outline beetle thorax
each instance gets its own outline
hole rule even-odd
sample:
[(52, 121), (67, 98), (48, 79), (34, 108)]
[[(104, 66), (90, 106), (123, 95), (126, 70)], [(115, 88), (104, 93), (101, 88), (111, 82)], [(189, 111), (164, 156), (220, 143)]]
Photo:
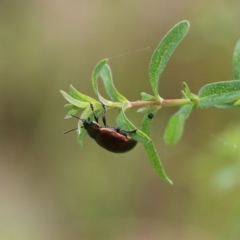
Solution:
[(96, 122), (92, 121), (84, 120), (83, 123), (84, 129), (86, 129), (88, 133), (91, 138), (95, 139), (100, 130), (100, 127)]

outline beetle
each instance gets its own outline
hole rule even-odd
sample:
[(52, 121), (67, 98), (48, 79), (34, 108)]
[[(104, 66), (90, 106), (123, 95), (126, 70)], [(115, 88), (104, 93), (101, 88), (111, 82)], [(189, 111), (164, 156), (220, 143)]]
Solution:
[[(98, 124), (98, 119), (95, 112), (92, 104), (90, 102), (90, 106), (92, 110), (94, 117), (95, 121), (91, 121), (89, 117), (86, 121), (86, 119), (82, 119), (74, 115), (70, 115), (82, 121), (83, 123), (83, 127), (87, 132), (89, 136), (95, 140), (98, 145), (107, 150), (114, 153), (123, 153), (127, 152), (131, 150), (136, 146), (137, 142), (137, 141), (132, 138), (131, 138), (130, 134), (135, 133), (136, 133), (136, 129), (131, 131), (123, 130), (119, 128), (111, 127), (107, 126), (106, 121), (105, 112), (106, 114), (106, 106), (102, 103), (103, 109), (102, 120), (104, 125), (103, 127)], [(67, 133), (71, 131), (78, 129), (72, 129), (64, 133)]]

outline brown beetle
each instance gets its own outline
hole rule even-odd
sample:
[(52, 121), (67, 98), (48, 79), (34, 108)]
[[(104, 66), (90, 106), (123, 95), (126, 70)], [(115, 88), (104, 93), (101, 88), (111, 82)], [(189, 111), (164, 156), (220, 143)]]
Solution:
[[(86, 130), (91, 138), (92, 138), (96, 141), (98, 145), (107, 150), (114, 153), (124, 153), (129, 151), (135, 147), (137, 143), (137, 141), (133, 139), (128, 135), (135, 132), (136, 134), (136, 130), (130, 131), (126, 131), (119, 128), (110, 127), (106, 125), (106, 120), (105, 115), (106, 109), (105, 105), (103, 105), (103, 109), (104, 109), (102, 117), (104, 127), (101, 127), (98, 123), (98, 119), (95, 112), (92, 104), (89, 105), (91, 106), (94, 116), (95, 122), (90, 120), (82, 119), (74, 115), (71, 116), (74, 117), (82, 121), (83, 122), (83, 126)], [(77, 129), (73, 129), (66, 132), (65, 133), (69, 132), (70, 131), (75, 130)]]

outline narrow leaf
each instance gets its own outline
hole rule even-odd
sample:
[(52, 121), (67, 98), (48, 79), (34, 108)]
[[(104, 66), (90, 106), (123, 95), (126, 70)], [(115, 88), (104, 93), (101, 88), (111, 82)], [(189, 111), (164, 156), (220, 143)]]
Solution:
[(235, 102), (234, 103), (233, 105), (236, 106), (240, 106), (240, 99)]
[(229, 81), (225, 81), (208, 84), (201, 88), (198, 94), (199, 100), (198, 104), (200, 108), (204, 108), (216, 105), (220, 105), (237, 100), (240, 96), (240, 80), (233, 80)]
[[(152, 141), (148, 141), (150, 142), (144, 144), (145, 149), (149, 158), (151, 163), (158, 174), (162, 179), (171, 184), (172, 184), (172, 182), (167, 176), (164, 170), (160, 159)], [(148, 114), (150, 113), (155, 114), (158, 110), (158, 108), (154, 108), (156, 109), (152, 109), (146, 112), (142, 122), (142, 129), (145, 134), (150, 138), (150, 133), (152, 120), (148, 118)]]
[(88, 102), (93, 103), (98, 101), (86, 95), (81, 93), (75, 89), (72, 85), (70, 85), (69, 92), (70, 95), (77, 100), (84, 102)]
[(107, 62), (108, 60), (106, 59), (101, 60), (99, 63), (98, 62), (94, 69), (92, 75), (92, 85), (95, 93), (98, 94), (97, 79), (98, 78), (103, 67)]
[(85, 109), (83, 108), (85, 108), (90, 104), (86, 102), (79, 101), (75, 99), (65, 92), (60, 90), (61, 93), (66, 100), (70, 103), (77, 107)]
[(74, 110), (79, 109), (79, 108), (71, 104), (66, 104), (65, 103), (64, 108), (66, 108), (70, 110)]
[(182, 136), (185, 121), (189, 116), (193, 108), (193, 104), (189, 104), (181, 107), (178, 112), (175, 113), (170, 119), (165, 130), (164, 137), (165, 142), (170, 145), (174, 145), (175, 144), (179, 141)]
[(81, 109), (72, 109), (74, 110), (70, 110), (65, 117), (65, 119), (71, 118), (72, 116), (70, 115), (76, 115), (79, 111), (80, 113)]
[(137, 110), (138, 113), (142, 113), (146, 112), (149, 108), (150, 107), (142, 107)]
[(194, 98), (193, 95), (190, 90), (188, 86), (185, 82), (183, 82), (182, 87), (183, 87), (184, 95), (185, 96), (190, 99), (193, 99)]
[(108, 60), (106, 59), (104, 59), (100, 61), (95, 67), (92, 74), (92, 85), (95, 93), (97, 94), (100, 101), (101, 102), (106, 105), (111, 105), (111, 102), (101, 96), (98, 90), (98, 88), (97, 81), (100, 74), (103, 68), (106, 64)]
[(159, 44), (154, 52), (150, 62), (149, 71), (150, 82), (155, 96), (158, 97), (158, 84), (160, 76), (164, 69), (167, 63), (174, 51), (178, 45), (182, 40), (186, 34), (188, 30), (190, 25), (188, 21), (182, 21), (177, 24), (167, 33)]
[(119, 114), (116, 121), (117, 121), (117, 125), (123, 130), (127, 130), (130, 131), (138, 129), (137, 130), (137, 132), (136, 133), (132, 133), (131, 136), (134, 140), (144, 143), (146, 143), (150, 141), (150, 138), (144, 133), (140, 130), (135, 127), (128, 119), (125, 114), (125, 110), (129, 107), (129, 104), (127, 103), (125, 103), (122, 108), (122, 109)]
[(186, 99), (189, 97), (186, 95), (186, 94), (182, 89), (181, 91), (182, 97)]
[(156, 97), (147, 93), (143, 92), (141, 93), (142, 99), (142, 101), (147, 101), (156, 99)]
[(112, 74), (110, 66), (107, 64), (105, 64), (102, 68), (100, 74), (100, 75), (103, 80), (104, 86), (107, 93), (110, 97), (112, 101), (117, 102), (122, 102), (127, 101), (127, 99), (117, 91), (113, 83)]
[[(82, 127), (83, 125), (82, 121), (80, 119), (78, 122), (78, 135), (77, 139), (79, 144), (81, 145), (79, 146), (82, 146), (82, 142), (83, 138), (87, 135), (87, 131)], [(92, 109), (91, 110), (89, 103), (88, 106), (82, 113), (80, 117), (82, 119), (86, 119), (91, 118), (93, 114)]]
[(234, 50), (233, 59), (233, 68), (234, 78), (236, 79), (240, 79), (240, 38), (239, 41), (238, 41)]
[(215, 105), (214, 106), (214, 107), (226, 109), (232, 108), (239, 107), (239, 105), (235, 105), (235, 101), (227, 103), (226, 103)]

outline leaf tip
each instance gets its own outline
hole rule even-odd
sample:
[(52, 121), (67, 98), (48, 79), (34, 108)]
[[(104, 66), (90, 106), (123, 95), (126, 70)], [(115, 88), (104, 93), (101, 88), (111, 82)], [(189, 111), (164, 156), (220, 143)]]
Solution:
[(173, 185), (173, 181), (168, 178), (165, 180), (171, 185)]
[(185, 23), (189, 28), (190, 26), (190, 22), (188, 20), (185, 20), (181, 21), (181, 23)]

